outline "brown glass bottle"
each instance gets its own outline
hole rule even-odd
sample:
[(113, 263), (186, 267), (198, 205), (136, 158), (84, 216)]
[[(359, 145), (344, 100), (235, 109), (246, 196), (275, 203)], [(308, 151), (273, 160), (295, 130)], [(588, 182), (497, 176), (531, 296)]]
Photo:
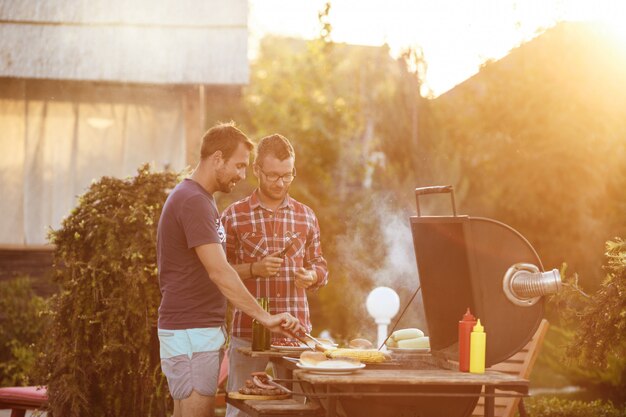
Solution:
[[(252, 342), (251, 351), (261, 351), (265, 350), (266, 346), (265, 338), (266, 330), (264, 326), (260, 323), (257, 320), (253, 319), (252, 324)], [(264, 310), (264, 303), (263, 298), (258, 298), (257, 301)]]
[[(271, 334), (270, 330), (264, 327), (263, 326), (264, 334), (264, 345), (263, 343), (264, 350), (270, 350), (271, 348)], [(262, 298), (263, 302), (262, 307), (263, 307), (265, 311), (270, 312), (269, 303), (269, 298)]]

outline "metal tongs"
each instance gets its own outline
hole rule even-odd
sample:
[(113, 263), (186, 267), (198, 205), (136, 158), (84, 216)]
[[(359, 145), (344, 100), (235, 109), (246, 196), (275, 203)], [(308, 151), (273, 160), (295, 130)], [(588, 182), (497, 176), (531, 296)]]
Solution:
[[(318, 347), (319, 345), (322, 351), (326, 351), (329, 346), (331, 346), (327, 343), (324, 343), (320, 341), (308, 333), (303, 333), (316, 344), (316, 348)], [(313, 349), (316, 350), (318, 350), (317, 349)]]
[(320, 345), (324, 346), (325, 344), (321, 342), (310, 334), (308, 333), (304, 333), (307, 337), (317, 344)]
[(274, 381), (272, 377), (269, 375), (267, 375), (268, 379), (267, 382), (268, 384), (280, 389), (285, 392), (291, 394), (293, 394), (293, 391), (282, 385)]
[(272, 387), (277, 388), (286, 393), (293, 394), (293, 391), (278, 383), (274, 381), (272, 376), (271, 376), (265, 372), (254, 372), (251, 374), (253, 383), (257, 386), (265, 389), (268, 385)]
[[(309, 349), (316, 351), (316, 349), (315, 348), (310, 346), (310, 345), (301, 338), (294, 333), (293, 332), (293, 337), (298, 340), (298, 341), (304, 345)], [(304, 334), (307, 335), (307, 333)]]

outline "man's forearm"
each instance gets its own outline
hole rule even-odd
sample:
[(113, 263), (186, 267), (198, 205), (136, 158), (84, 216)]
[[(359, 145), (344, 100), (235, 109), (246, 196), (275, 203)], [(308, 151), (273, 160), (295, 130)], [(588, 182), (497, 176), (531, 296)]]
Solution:
[(222, 293), (233, 305), (253, 318), (257, 319), (266, 320), (269, 318), (269, 313), (265, 312), (256, 301), (242, 282), (235, 269), (229, 265), (227, 261), (221, 245), (217, 244), (207, 244), (195, 248), (197, 255), (209, 274), (209, 278), (214, 282)]
[(241, 280), (244, 280), (254, 278), (254, 262), (250, 263), (238, 264), (231, 265), (235, 270), (239, 276)]

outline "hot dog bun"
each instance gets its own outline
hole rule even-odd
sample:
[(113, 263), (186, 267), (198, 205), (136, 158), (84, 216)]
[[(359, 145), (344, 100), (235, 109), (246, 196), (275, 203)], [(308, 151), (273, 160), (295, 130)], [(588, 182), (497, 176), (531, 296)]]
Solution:
[(321, 352), (305, 351), (300, 354), (300, 364), (307, 366), (315, 366), (319, 363), (328, 360), (324, 353)]
[(370, 349), (374, 347), (373, 345), (369, 340), (361, 338), (358, 338), (354, 339), (349, 342), (349, 348), (366, 349)]

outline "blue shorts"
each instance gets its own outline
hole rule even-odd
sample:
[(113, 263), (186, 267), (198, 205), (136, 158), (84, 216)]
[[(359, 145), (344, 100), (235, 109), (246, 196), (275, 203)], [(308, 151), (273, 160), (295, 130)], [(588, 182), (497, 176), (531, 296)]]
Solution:
[(209, 396), (216, 395), (220, 365), (223, 354), (223, 347), (226, 339), (222, 327), (214, 328), (200, 328), (180, 330), (172, 330), (158, 329), (158, 335), (160, 343), (160, 353), (162, 370), (166, 377), (171, 395), (176, 400), (184, 399), (190, 396), (193, 389), (202, 395)]

